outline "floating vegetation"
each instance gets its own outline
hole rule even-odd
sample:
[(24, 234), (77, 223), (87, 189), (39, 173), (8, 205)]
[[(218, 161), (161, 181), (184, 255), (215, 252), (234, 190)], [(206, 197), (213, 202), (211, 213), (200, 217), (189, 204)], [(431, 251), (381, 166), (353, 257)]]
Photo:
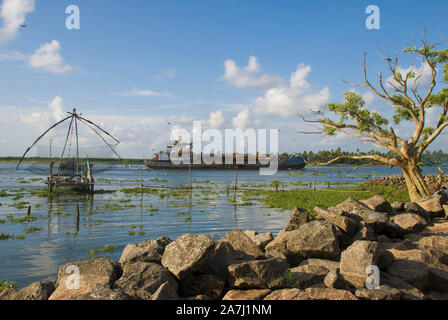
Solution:
[(19, 235), (14, 237), (16, 240), (24, 240), (25, 238), (25, 236), (23, 235)]
[(91, 249), (90, 248), (89, 253), (91, 256), (95, 256), (99, 253), (108, 253), (112, 254), (117, 247), (120, 247), (117, 245), (106, 245), (101, 248), (97, 249)]
[(14, 236), (9, 234), (0, 233), (0, 240), (3, 240), (14, 239)]
[(42, 230), (44, 228), (40, 227), (33, 227), (25, 229), (23, 231), (28, 234), (31, 233)]
[(12, 289), (16, 288), (16, 284), (15, 283), (4, 280), (0, 280), (0, 293), (7, 289)]
[(18, 202), (8, 205), (11, 207), (13, 207), (17, 209), (26, 209), (28, 207), (29, 203), (30, 202), (20, 201), (22, 202)]
[(139, 231), (138, 234), (138, 236), (145, 236), (146, 234), (147, 233), (143, 231)]
[(165, 182), (169, 181), (165, 179), (153, 178), (154, 179), (149, 179), (149, 181), (153, 182), (162, 183), (160, 182)]
[(129, 236), (135, 236), (135, 232), (134, 231), (130, 231), (128, 232)]
[(37, 215), (32, 215), (26, 216), (19, 218), (14, 218), (14, 216), (10, 215), (6, 217), (8, 218), (10, 223), (24, 223), (36, 221), (39, 216)]

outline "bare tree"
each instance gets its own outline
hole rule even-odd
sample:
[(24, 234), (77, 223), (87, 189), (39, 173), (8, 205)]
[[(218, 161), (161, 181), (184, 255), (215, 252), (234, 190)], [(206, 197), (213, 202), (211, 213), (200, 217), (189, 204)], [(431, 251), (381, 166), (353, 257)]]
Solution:
[[(436, 47), (441, 43), (431, 43), (424, 35), (421, 47), (411, 46), (404, 49), (404, 53), (412, 56), (421, 61), (422, 65), (430, 69), (430, 81), (426, 88), (419, 88), (419, 81), (423, 74), (416, 74), (414, 66), (405, 74), (400, 73), (398, 65), (398, 54), (384, 59), (388, 69), (392, 76), (390, 80), (384, 80), (381, 71), (379, 75), (379, 80), (377, 85), (372, 84), (367, 77), (366, 64), (366, 54), (364, 53), (362, 65), (363, 73), (363, 80), (361, 84), (347, 83), (351, 86), (367, 88), (395, 111), (393, 119), (396, 126), (403, 121), (410, 121), (415, 127), (412, 136), (408, 139), (398, 136), (393, 127), (385, 117), (364, 107), (365, 103), (361, 95), (351, 91), (344, 93), (345, 99), (344, 103), (331, 103), (326, 106), (333, 116), (328, 118), (325, 112), (319, 112), (317, 120), (308, 120), (302, 117), (304, 121), (317, 123), (319, 127), (319, 132), (329, 136), (341, 133), (359, 138), (362, 143), (372, 145), (378, 148), (393, 151), (394, 156), (389, 158), (379, 155), (341, 156), (321, 165), (328, 165), (337, 161), (342, 158), (363, 159), (369, 159), (382, 164), (401, 168), (406, 182), (410, 197), (413, 202), (430, 194), (420, 169), (422, 155), (428, 147), (442, 132), (448, 125), (448, 89), (446, 85), (448, 78), (448, 49), (437, 50)], [(428, 126), (426, 117), (428, 110), (434, 108), (440, 108), (438, 121), (435, 127)], [(445, 85), (439, 92), (435, 92), (439, 67), (443, 67), (443, 79), (440, 83)]]

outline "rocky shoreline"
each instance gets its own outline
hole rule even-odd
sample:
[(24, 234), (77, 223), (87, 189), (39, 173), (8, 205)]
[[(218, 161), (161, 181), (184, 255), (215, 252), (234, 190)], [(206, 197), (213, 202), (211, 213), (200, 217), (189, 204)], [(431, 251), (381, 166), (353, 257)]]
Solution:
[[(375, 184), (373, 185), (388, 186), (394, 186), (400, 189), (405, 190), (407, 189), (405, 179), (403, 175), (390, 175), (392, 176), (387, 176), (379, 179), (375, 179), (364, 183), (364, 185), (370, 185)], [(439, 180), (439, 175), (425, 175), (424, 178), (427, 185), (431, 193), (434, 193), (440, 189)], [(448, 185), (448, 175), (444, 175), (441, 181), (441, 185)]]
[[(210, 236), (194, 234), (184, 234), (174, 241), (165, 237), (125, 246), (119, 262), (101, 258), (69, 263), (60, 267), (56, 282), (46, 281), (36, 282), (21, 290), (7, 289), (0, 293), (0, 300), (224, 300), (444, 300), (448, 299), (448, 196), (442, 192), (416, 203), (389, 203), (380, 196), (360, 201), (350, 198), (335, 207), (325, 208), (316, 207), (314, 215), (298, 207), (294, 209), (285, 228), (275, 237), (270, 233), (259, 234), (255, 231), (230, 231), (216, 243)], [(374, 289), (365, 288), (374, 284)]]

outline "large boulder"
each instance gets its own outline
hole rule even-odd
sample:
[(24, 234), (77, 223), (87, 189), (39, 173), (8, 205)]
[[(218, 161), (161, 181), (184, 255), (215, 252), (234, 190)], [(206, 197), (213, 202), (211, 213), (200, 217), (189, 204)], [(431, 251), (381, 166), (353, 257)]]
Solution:
[(402, 293), (398, 290), (394, 288), (387, 285), (380, 285), (379, 288), (375, 289), (370, 289), (362, 288), (356, 289), (355, 294), (355, 296), (362, 300), (400, 300), (402, 296)]
[(162, 256), (167, 245), (172, 242), (168, 237), (159, 237), (161, 238), (146, 241), (136, 244), (128, 244), (124, 249), (119, 261), (122, 266), (133, 263), (138, 262), (151, 262), (160, 263)]
[(73, 299), (78, 300), (111, 300), (116, 301), (127, 300), (131, 300), (132, 298), (123, 292), (123, 290), (119, 288), (112, 288), (105, 284), (98, 284), (92, 288), (92, 289), (89, 293), (80, 295)]
[(421, 262), (412, 260), (403, 260), (397, 259), (387, 268), (386, 272), (392, 276), (397, 277), (401, 279), (411, 285), (424, 292), (431, 288), (429, 277), (429, 267), (425, 264)]
[(368, 207), (359, 201), (351, 197), (349, 198), (343, 202), (337, 205), (337, 207), (347, 212), (351, 212), (356, 209), (359, 210), (369, 209)]
[(319, 285), (324, 283), (325, 276), (328, 274), (329, 270), (324, 267), (316, 265), (304, 265), (289, 269), (288, 274), (288, 282), (287, 287), (297, 288), (304, 289), (312, 286)]
[(270, 289), (257, 289), (241, 290), (233, 289), (228, 291), (225, 295), (222, 300), (261, 300), (263, 299), (272, 292)]
[(448, 254), (448, 236), (446, 235), (435, 235), (431, 236), (425, 236), (418, 240), (417, 244), (419, 248), (424, 249), (432, 249), (440, 251), (446, 254)]
[[(321, 218), (332, 223), (346, 233), (352, 235), (356, 231), (358, 223), (353, 219), (343, 214), (345, 212), (338, 208), (337, 207), (325, 209), (320, 207), (315, 207), (314, 210), (318, 215), (318, 218)], [(335, 210), (335, 209), (339, 209), (340, 210)]]
[(263, 300), (358, 300), (350, 291), (328, 288), (309, 288), (305, 290), (295, 289), (288, 289), (278, 290), (274, 291)]
[(186, 279), (179, 282), (179, 292), (183, 297), (187, 297), (200, 295), (204, 295), (212, 299), (218, 299), (222, 294), (223, 290), (225, 286), (225, 281), (222, 280), (214, 275), (210, 274), (196, 274)]
[(408, 283), (397, 277), (392, 276), (384, 272), (381, 272), (380, 279), (381, 284), (387, 285), (400, 291), (401, 293), (401, 299), (406, 300), (423, 300), (425, 296), (421, 291)]
[(307, 223), (312, 220), (312, 216), (304, 209), (297, 207), (295, 207), (292, 212), (290, 216), (289, 221), (284, 230), (287, 231), (292, 231), (297, 229), (302, 225)]
[(165, 267), (178, 279), (184, 279), (191, 275), (205, 265), (213, 254), (215, 248), (215, 244), (211, 236), (190, 234), (186, 234), (181, 236), (175, 241), (167, 245), (164, 252), (160, 263)]
[(340, 264), (340, 271), (345, 280), (355, 287), (358, 288), (364, 288), (368, 275), (366, 269), (370, 266), (377, 266), (380, 254), (378, 250), (378, 244), (375, 242), (360, 240), (355, 242), (343, 252), (342, 252)]
[(429, 213), (423, 208), (418, 204), (415, 202), (407, 202), (404, 207), (405, 211), (408, 212), (414, 213), (419, 215), (426, 220), (428, 220), (431, 218)]
[(365, 205), (370, 209), (374, 211), (386, 213), (390, 213), (394, 212), (392, 207), (386, 199), (380, 195), (376, 195), (376, 196), (364, 200), (360, 200), (361, 203)]
[(395, 201), (391, 203), (391, 207), (392, 207), (394, 213), (396, 213), (404, 211), (405, 204), (403, 202), (397, 201)]
[[(49, 298), (49, 300), (74, 300), (81, 295), (90, 294), (97, 285), (105, 285), (111, 287), (114, 282), (119, 278), (122, 272), (119, 264), (106, 258), (99, 258), (97, 259), (67, 263), (59, 269), (56, 288)], [(79, 279), (76, 273), (79, 269)]]
[(402, 229), (407, 233), (417, 233), (423, 231), (426, 225), (427, 224), (425, 219), (424, 219), (420, 216), (414, 213), (403, 213), (394, 216), (391, 221)]
[(7, 288), (0, 293), (0, 300), (47, 300), (55, 290), (55, 284), (50, 281), (41, 281), (39, 282), (35, 282), (19, 291), (15, 288)]
[(285, 286), (287, 281), (287, 275), (288, 265), (285, 260), (278, 258), (271, 258), (264, 260), (258, 260), (229, 265), (228, 270), (229, 275), (228, 280), (229, 283), (232, 288), (243, 289), (270, 289), (281, 288)]
[(301, 266), (317, 266), (322, 267), (328, 270), (329, 271), (333, 271), (337, 269), (339, 269), (340, 263), (336, 261), (327, 260), (321, 259), (316, 259), (312, 258), (303, 261), (298, 265)]
[(339, 255), (339, 245), (337, 235), (337, 231), (333, 224), (329, 222), (321, 220), (316, 220), (301, 226), (299, 229), (288, 232), (286, 232), (270, 243), (265, 249), (268, 253), (272, 250), (276, 250), (280, 249), (286, 256), (290, 264), (296, 265), (305, 259), (311, 258), (334, 259)]
[(387, 226), (389, 219), (387, 215), (383, 213), (377, 212), (370, 209), (355, 209), (351, 211), (351, 215), (350, 217), (358, 221), (358, 222), (363, 221), (371, 227), (374, 231), (378, 233), (384, 230)]
[(156, 263), (138, 262), (124, 266), (122, 277), (115, 283), (115, 287), (120, 289), (129, 296), (135, 299), (142, 299), (147, 300), (152, 298), (152, 297), (163, 284), (167, 283), (175, 291), (177, 291), (177, 283), (173, 276), (167, 269)]
[(419, 206), (423, 208), (425, 211), (429, 213), (431, 217), (443, 217), (444, 215), (443, 205), (448, 203), (448, 194), (442, 191), (439, 191), (433, 195), (426, 198), (422, 199), (417, 202)]
[(210, 259), (203, 269), (203, 273), (212, 273), (221, 278), (226, 279), (228, 271), (227, 268), (230, 264), (236, 264), (245, 261), (265, 258), (263, 251), (244, 233), (238, 230), (234, 230), (227, 233), (222, 239), (218, 241)]

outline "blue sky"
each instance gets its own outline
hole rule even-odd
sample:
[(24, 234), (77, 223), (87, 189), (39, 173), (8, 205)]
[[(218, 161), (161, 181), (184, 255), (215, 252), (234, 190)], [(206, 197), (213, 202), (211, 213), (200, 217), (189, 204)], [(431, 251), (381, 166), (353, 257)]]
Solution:
[[(163, 146), (167, 139), (168, 121), (179, 127), (191, 127), (192, 120), (205, 120), (211, 127), (222, 128), (239, 127), (280, 128), (280, 151), (292, 151), (292, 139), (296, 138), (296, 151), (336, 148), (339, 144), (345, 149), (371, 149), (346, 138), (326, 139), (295, 134), (301, 125), (295, 114), (310, 107), (301, 104), (312, 101), (318, 104), (341, 101), (343, 92), (349, 89), (342, 79), (358, 82), (362, 76), (360, 64), (364, 50), (368, 53), (368, 69), (374, 79), (385, 66), (377, 52), (401, 53), (404, 46), (418, 39), (425, 26), (431, 38), (437, 40), (448, 31), (446, 16), (448, 5), (446, 1), (314, 1), (204, 1), (200, 0), (176, 1), (47, 0), (3, 0), (2, 5), (8, 1), (17, 5), (34, 3), (34, 9), (24, 15), (27, 28), (18, 28), (17, 33), (0, 42), (0, 108), (4, 116), (0, 123), (0, 156), (20, 154), (46, 126), (56, 120), (61, 113), (75, 107), (88, 117), (99, 122), (121, 140), (120, 151), (125, 157), (148, 155)], [(295, 106), (282, 110), (268, 98), (268, 91), (277, 86), (289, 92), (290, 76), (300, 70), (301, 80), (306, 82), (301, 94), (293, 93)], [(380, 8), (380, 30), (367, 30), (365, 8), (372, 3)], [(80, 8), (80, 30), (66, 30), (66, 7), (73, 4)], [(56, 62), (29, 61), (45, 43), (51, 49)], [(239, 71), (232, 75), (225, 65), (230, 59)], [(371, 107), (382, 111), (380, 101), (371, 99)], [(406, 69), (412, 61), (404, 59), (400, 65)], [(443, 135), (437, 145), (443, 146), (447, 139)], [(251, 70), (249, 63), (250, 56), (255, 57)]]

